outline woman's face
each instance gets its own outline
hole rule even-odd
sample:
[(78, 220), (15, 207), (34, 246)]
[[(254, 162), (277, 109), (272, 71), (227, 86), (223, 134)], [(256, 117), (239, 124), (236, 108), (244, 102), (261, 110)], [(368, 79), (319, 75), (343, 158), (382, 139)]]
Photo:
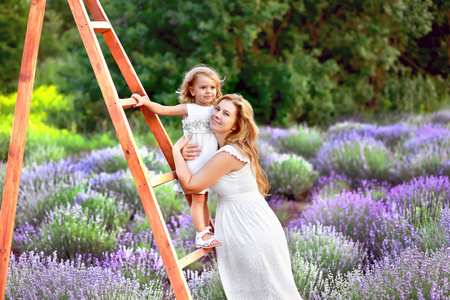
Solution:
[(235, 130), (236, 128), (237, 110), (235, 105), (229, 100), (223, 100), (215, 106), (212, 113), (210, 123), (210, 128), (216, 133), (228, 133)]

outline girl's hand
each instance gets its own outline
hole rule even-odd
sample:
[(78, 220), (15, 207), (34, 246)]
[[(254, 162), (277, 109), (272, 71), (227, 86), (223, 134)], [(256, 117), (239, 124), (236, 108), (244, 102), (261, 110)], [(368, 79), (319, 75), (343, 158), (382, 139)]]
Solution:
[(187, 137), (182, 136), (175, 144), (172, 149), (173, 151), (177, 151), (181, 153), (181, 149), (187, 144), (190, 139), (191, 139), (192, 135), (190, 135)]
[(133, 98), (138, 102), (133, 106), (134, 108), (142, 106), (146, 100), (147, 99), (143, 97), (138, 94), (134, 93), (136, 94), (132, 94), (131, 98)]
[(181, 153), (185, 161), (189, 161), (193, 160), (200, 155), (201, 149), (198, 144), (187, 144), (181, 149)]

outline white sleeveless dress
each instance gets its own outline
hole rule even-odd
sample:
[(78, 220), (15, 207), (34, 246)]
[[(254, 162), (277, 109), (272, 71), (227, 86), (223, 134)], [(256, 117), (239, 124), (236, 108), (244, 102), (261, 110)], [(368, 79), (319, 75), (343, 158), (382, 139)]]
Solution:
[(240, 160), (247, 163), (242, 169), (227, 174), (221, 177), (211, 188), (218, 196), (215, 221), (215, 236), (224, 244), (216, 248), (218, 267), (221, 280), (228, 300), (289, 300), (302, 299), (296, 287), (292, 273), (290, 257), (285, 234), (281, 224), (274, 213), (258, 190), (257, 182), (250, 165), (248, 158), (243, 156), (237, 149), (230, 144), (218, 149), (217, 153), (224, 151), (236, 156)]
[[(182, 120), (183, 135), (186, 137), (192, 134), (192, 137), (188, 144), (196, 143), (200, 145), (201, 149), (200, 155), (191, 161), (186, 161), (188, 167), (192, 174), (195, 174), (216, 152), (218, 148), (217, 140), (214, 133), (210, 128), (210, 119), (213, 108), (213, 106), (209, 106), (207, 107), (198, 105), (194, 103), (186, 104), (188, 112), (188, 116)], [(178, 182), (175, 186), (175, 191), (184, 192)], [(203, 194), (210, 191), (210, 188), (198, 193), (199, 194)]]

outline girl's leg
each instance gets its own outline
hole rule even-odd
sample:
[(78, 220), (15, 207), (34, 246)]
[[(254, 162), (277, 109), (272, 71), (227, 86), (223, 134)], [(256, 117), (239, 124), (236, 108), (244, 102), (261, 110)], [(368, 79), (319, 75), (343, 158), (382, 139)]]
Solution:
[(193, 194), (192, 196), (191, 211), (191, 215), (194, 226), (198, 233), (206, 229), (203, 211), (204, 195), (202, 194)]
[(203, 212), (205, 227), (209, 226), (210, 224), (209, 219), (210, 221), (210, 213), (208, 204), (207, 199), (208, 201), (208, 193), (203, 194), (205, 195), (203, 207)]
[[(208, 215), (208, 219), (206, 220), (205, 221), (204, 209), (206, 201), (206, 195), (204, 194), (193, 194), (192, 196), (191, 211), (191, 215), (193, 222), (195, 228), (197, 232), (200, 232), (205, 230), (207, 225), (204, 225), (208, 222), (209, 224), (209, 213)], [(207, 240), (211, 239), (211, 238), (210, 234), (205, 234), (202, 238), (203, 240)], [(213, 241), (212, 244), (214, 245), (220, 243), (217, 241)]]

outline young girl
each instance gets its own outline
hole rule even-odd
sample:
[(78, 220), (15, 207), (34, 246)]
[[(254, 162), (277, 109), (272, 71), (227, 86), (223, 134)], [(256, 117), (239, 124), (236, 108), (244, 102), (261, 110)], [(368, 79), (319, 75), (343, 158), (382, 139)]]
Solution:
[[(182, 125), (184, 137), (192, 135), (191, 142), (200, 145), (201, 151), (199, 155), (196, 159), (187, 162), (190, 171), (194, 174), (213, 156), (218, 149), (218, 145), (217, 140), (209, 125), (212, 110), (217, 98), (221, 96), (221, 84), (222, 80), (217, 72), (211, 68), (203, 65), (197, 65), (185, 74), (183, 81), (179, 90), (179, 98), (180, 104), (173, 106), (164, 106), (151, 101), (148, 97), (143, 97), (137, 94), (131, 96), (136, 99), (137, 103), (134, 107), (138, 107), (143, 105), (156, 114), (167, 116), (183, 116)], [(191, 213), (192, 220), (197, 232), (195, 242), (197, 248), (210, 248), (222, 245), (210, 231), (209, 220), (210, 214), (207, 202), (207, 195), (210, 189), (208, 188), (200, 192), (192, 194)], [(176, 189), (181, 192), (181, 186), (176, 185)]]

